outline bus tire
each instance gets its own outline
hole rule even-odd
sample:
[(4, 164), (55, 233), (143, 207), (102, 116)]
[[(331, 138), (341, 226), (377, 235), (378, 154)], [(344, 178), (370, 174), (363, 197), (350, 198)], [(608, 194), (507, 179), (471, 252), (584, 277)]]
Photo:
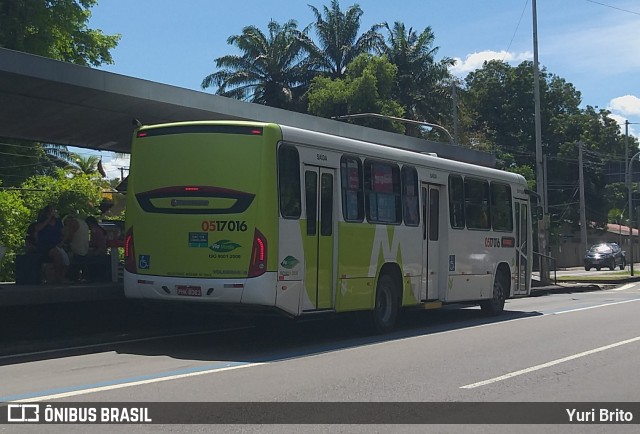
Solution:
[(372, 326), (374, 331), (379, 334), (389, 333), (394, 328), (399, 308), (399, 302), (397, 286), (392, 276), (388, 274), (383, 274), (377, 282), (375, 304), (374, 309), (370, 313)]
[(487, 315), (494, 316), (499, 314), (503, 312), (506, 298), (505, 292), (505, 288), (502, 277), (499, 273), (495, 278), (493, 288), (493, 295), (491, 299), (485, 300), (480, 303), (480, 306), (483, 313)]

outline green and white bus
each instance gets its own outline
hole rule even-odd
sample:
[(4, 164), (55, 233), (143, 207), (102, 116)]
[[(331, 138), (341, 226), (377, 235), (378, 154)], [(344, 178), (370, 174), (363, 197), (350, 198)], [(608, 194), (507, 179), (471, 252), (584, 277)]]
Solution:
[(235, 121), (200, 121), (143, 126), (134, 133), (127, 198), (124, 287), (128, 298), (276, 310), (294, 318), (326, 312), (368, 311), (376, 330), (383, 332), (392, 329), (401, 307), (435, 308), (447, 303), (476, 303), (490, 315), (502, 312), (506, 298), (529, 295), (532, 260), (531, 199), (523, 176), (490, 168), (458, 162), (425, 154), (277, 124)]

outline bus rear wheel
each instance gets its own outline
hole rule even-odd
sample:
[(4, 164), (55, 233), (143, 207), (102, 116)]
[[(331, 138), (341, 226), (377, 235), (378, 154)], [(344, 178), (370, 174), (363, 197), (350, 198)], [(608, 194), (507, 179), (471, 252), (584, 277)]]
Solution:
[(506, 298), (505, 292), (505, 288), (502, 277), (501, 275), (496, 275), (494, 282), (493, 291), (493, 295), (491, 299), (485, 300), (480, 303), (480, 305), (482, 312), (488, 315), (493, 316), (500, 314), (504, 309), (505, 302)]
[(381, 334), (389, 332), (394, 328), (398, 312), (399, 304), (398, 293), (394, 279), (390, 275), (386, 274), (381, 276), (377, 284), (375, 306), (371, 313), (371, 318), (372, 326), (375, 332)]

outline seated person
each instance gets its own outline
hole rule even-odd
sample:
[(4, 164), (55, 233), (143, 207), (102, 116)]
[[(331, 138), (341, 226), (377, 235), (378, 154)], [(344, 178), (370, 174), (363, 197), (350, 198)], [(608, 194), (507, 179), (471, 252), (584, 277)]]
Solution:
[(37, 240), (37, 251), (43, 262), (52, 262), (54, 270), (54, 276), (53, 283), (68, 283), (66, 275), (69, 264), (69, 258), (66, 252), (60, 246), (62, 242), (63, 238), (62, 230), (63, 226), (61, 221), (58, 217), (56, 209), (52, 205), (48, 205), (40, 211), (37, 222), (34, 229), (34, 235)]
[(37, 253), (37, 236), (36, 227), (37, 223), (33, 223), (29, 225), (24, 241), (25, 243), (24, 249), (26, 254), (30, 254)]
[(99, 224), (96, 218), (92, 216), (90, 216), (85, 219), (90, 231), (89, 248), (88, 255), (107, 255), (107, 236), (106, 232)]
[(64, 226), (63, 233), (64, 237), (63, 241), (66, 246), (68, 246), (68, 250), (72, 257), (75, 256), (83, 256), (87, 255), (89, 248), (89, 228), (86, 222), (82, 219), (71, 215), (67, 215), (62, 220)]
[(71, 258), (71, 262), (68, 273), (68, 277), (74, 281), (79, 280), (81, 271), (83, 269), (84, 259), (88, 253), (89, 249), (89, 230), (88, 226), (84, 220), (78, 217), (71, 215), (66, 215), (62, 220), (64, 225), (63, 232), (64, 237), (63, 242)]

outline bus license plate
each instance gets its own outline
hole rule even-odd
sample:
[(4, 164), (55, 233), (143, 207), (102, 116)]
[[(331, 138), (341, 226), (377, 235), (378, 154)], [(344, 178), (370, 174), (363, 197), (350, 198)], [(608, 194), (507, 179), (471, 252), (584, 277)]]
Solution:
[(177, 293), (177, 295), (182, 296), (196, 296), (198, 297), (202, 296), (201, 286), (176, 285)]

